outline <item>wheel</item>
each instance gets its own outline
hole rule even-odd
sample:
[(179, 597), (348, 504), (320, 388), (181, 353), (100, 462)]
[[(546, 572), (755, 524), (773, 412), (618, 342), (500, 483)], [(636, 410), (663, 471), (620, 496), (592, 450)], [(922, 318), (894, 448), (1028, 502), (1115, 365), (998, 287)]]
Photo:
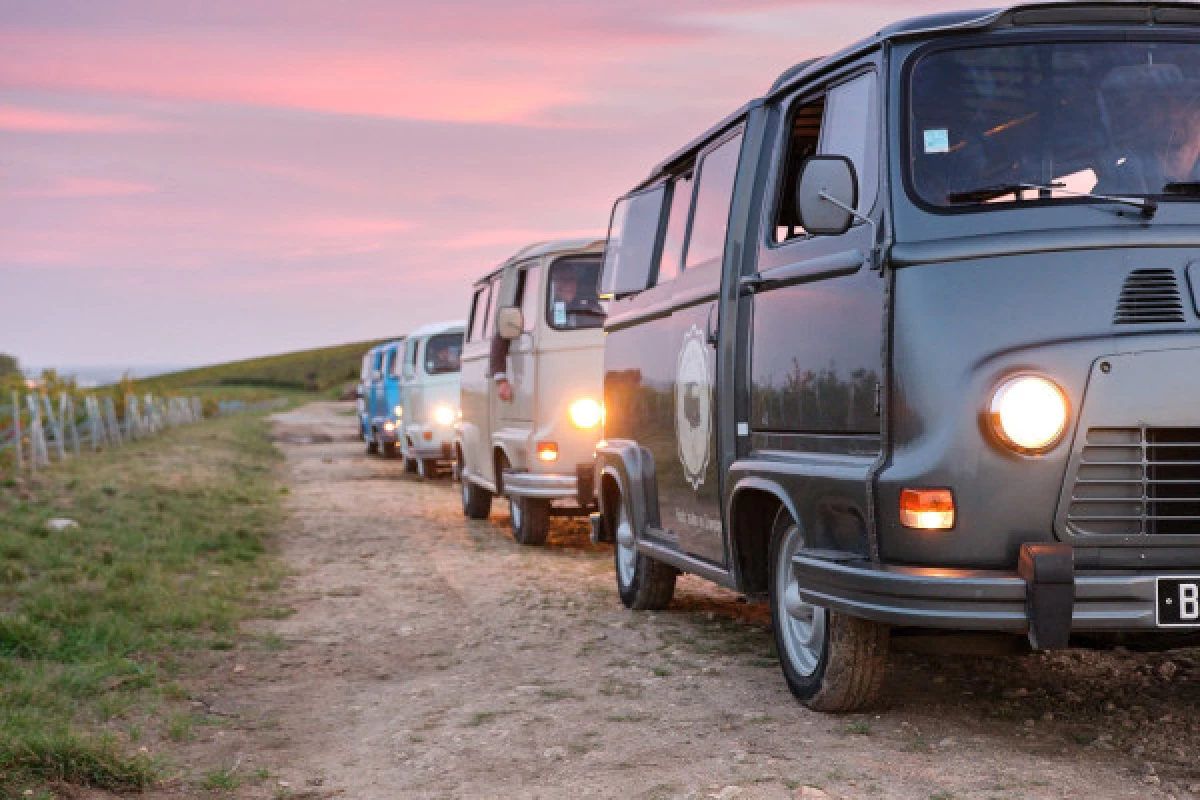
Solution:
[(546, 500), (527, 498), (516, 498), (510, 497), (509, 502), (512, 527), (514, 538), (519, 544), (533, 546), (544, 544), (548, 536), (550, 524), (550, 502)]
[(469, 518), (479, 520), (485, 519), (489, 516), (492, 502), (492, 493), (463, 478), (461, 485), (462, 508), (464, 515)]
[(887, 667), (889, 628), (880, 623), (850, 616), (807, 603), (799, 597), (799, 585), (792, 569), (792, 558), (804, 543), (802, 532), (786, 510), (781, 510), (773, 528), (771, 546), (770, 603), (774, 638), (784, 676), (790, 690), (806, 706), (816, 711), (841, 712), (861, 710), (870, 706), (879, 697)]
[(418, 467), (417, 460), (406, 455), (403, 457), (404, 463), (404, 472), (407, 474), (416, 474), (418, 471)]
[(416, 468), (419, 475), (422, 479), (429, 480), (435, 480), (438, 476), (437, 462), (436, 459), (416, 459)]
[(673, 596), (678, 571), (672, 567), (638, 552), (635, 545), (636, 539), (632, 520), (626, 501), (621, 497), (618, 504), (615, 534), (614, 558), (618, 592), (622, 602), (628, 608), (634, 610), (662, 610), (667, 608)]
[(373, 438), (368, 436), (364, 438), (365, 444), (365, 450), (367, 454), (372, 455), (378, 453), (378, 442)]
[(393, 442), (384, 442), (382, 445), (382, 455), (386, 458), (395, 458), (397, 451), (397, 445)]

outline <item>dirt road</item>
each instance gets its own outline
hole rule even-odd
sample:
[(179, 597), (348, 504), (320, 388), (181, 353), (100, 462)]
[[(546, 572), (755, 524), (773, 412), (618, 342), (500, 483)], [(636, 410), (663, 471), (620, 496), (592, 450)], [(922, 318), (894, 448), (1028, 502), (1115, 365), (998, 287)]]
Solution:
[(615, 597), (610, 548), (591, 546), (581, 523), (557, 522), (547, 547), (523, 549), (510, 537), (506, 507), (496, 501), (490, 521), (465, 521), (455, 485), (403, 476), (400, 464), (363, 455), (344, 405), (320, 404), (279, 416), (276, 435), (287, 457), (291, 527), (281, 546), (292, 572), (279, 601), (296, 612), (283, 619), (256, 623), (255, 631), (280, 645), (232, 653), (225, 672), (203, 691), (206, 709), (231, 721), (208, 739), (246, 774), (271, 775), (236, 791), (240, 797), (672, 797), (771, 798), (828, 796), (907, 798), (1143, 797), (1200, 795), (1197, 650), (1150, 656), (1119, 652), (985, 658), (895, 655), (884, 707), (874, 714), (835, 717), (809, 712), (791, 699), (772, 654), (766, 612), (698, 579), (683, 578), (670, 611), (653, 614), (628, 613)]

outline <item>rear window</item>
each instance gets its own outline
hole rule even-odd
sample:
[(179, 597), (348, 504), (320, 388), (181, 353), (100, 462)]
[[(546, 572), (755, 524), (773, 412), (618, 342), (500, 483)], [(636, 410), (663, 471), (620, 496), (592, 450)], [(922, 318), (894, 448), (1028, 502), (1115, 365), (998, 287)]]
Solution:
[(600, 257), (568, 257), (557, 260), (550, 268), (547, 298), (547, 323), (556, 330), (572, 330), (602, 327), (608, 313), (599, 297), (599, 280), (602, 263)]
[(443, 334), (430, 337), (425, 346), (425, 370), (427, 374), (432, 375), (455, 373), (460, 371), (463, 342), (463, 333)]

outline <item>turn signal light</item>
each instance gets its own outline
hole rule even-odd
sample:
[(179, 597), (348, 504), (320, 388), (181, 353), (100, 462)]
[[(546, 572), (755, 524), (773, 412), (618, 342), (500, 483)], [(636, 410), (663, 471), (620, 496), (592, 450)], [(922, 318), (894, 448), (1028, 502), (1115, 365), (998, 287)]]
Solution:
[(542, 442), (537, 444), (537, 454), (540, 461), (547, 462), (553, 462), (557, 460), (558, 456), (558, 451), (557, 444), (553, 442)]
[(905, 527), (926, 530), (951, 530), (955, 523), (955, 512), (952, 492), (948, 489), (903, 489), (900, 496), (900, 521)]

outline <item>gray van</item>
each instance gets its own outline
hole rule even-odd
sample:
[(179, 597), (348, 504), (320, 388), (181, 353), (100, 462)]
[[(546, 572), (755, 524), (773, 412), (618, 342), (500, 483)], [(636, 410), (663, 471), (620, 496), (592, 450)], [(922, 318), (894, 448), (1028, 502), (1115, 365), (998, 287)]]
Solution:
[(898, 23), (842, 51), (786, 71), (766, 92), (666, 159), (615, 204), (601, 285), (612, 302), (605, 328), (605, 434), (596, 461), (601, 513), (593, 517), (593, 537), (613, 542), (620, 598), (632, 609), (664, 608), (681, 570), (769, 602), (782, 672), (793, 694), (815, 710), (848, 710), (868, 706), (880, 691), (892, 638), (934, 631), (987, 632), (1040, 649), (1138, 639), (1147, 646), (1178, 646), (1200, 631), (1200, 24), (1194, 3), (1051, 3), (945, 14)]

